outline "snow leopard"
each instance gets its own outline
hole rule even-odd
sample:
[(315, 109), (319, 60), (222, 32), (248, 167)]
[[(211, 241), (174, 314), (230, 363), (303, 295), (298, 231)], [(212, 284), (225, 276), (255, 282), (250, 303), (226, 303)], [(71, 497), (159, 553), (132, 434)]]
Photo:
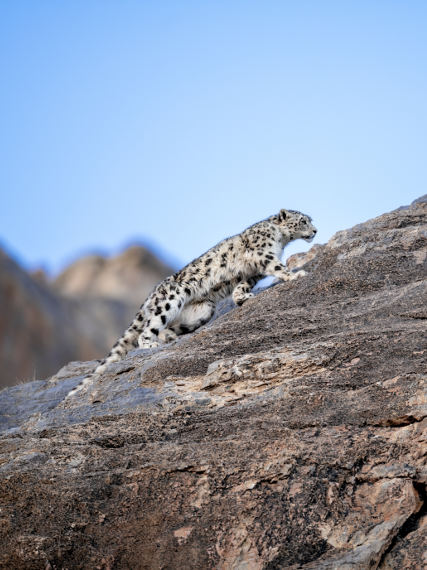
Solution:
[(159, 283), (141, 306), (131, 324), (117, 341), (106, 358), (101, 361), (93, 373), (89, 375), (69, 393), (67, 397), (76, 393), (89, 383), (94, 376), (103, 373), (108, 365), (124, 358), (127, 353), (138, 346), (143, 349), (149, 349), (174, 340), (180, 335), (192, 332), (208, 322), (214, 314), (216, 305), (219, 301), (231, 295), (235, 304), (239, 306), (254, 296), (251, 290), (263, 277), (272, 276), (284, 281), (289, 281), (305, 275), (304, 270), (291, 273), (280, 260), (285, 245), (294, 240), (301, 238), (308, 242), (313, 240), (317, 232), (310, 216), (294, 210), (281, 209), (279, 213), (250, 226), (241, 233), (225, 239), (191, 262), (182, 269)]

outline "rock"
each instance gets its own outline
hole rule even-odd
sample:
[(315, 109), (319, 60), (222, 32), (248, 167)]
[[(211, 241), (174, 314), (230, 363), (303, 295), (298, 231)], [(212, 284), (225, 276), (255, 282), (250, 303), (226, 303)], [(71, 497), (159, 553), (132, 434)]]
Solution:
[(425, 457), (427, 417), (425, 321), (426, 204), (425, 199), (337, 234), (324, 246), (294, 260), (309, 273), (305, 278), (271, 287), (237, 309), (225, 304), (217, 319), (195, 333), (159, 349), (135, 351), (113, 365), (84, 392), (64, 402), (65, 395), (96, 363), (71, 363), (49, 379), (7, 389), (1, 393), (2, 425), (0, 476), (2, 545), (0, 568), (283, 569), (424, 569), (427, 470)]
[(70, 360), (100, 358), (109, 351), (112, 345), (128, 324), (148, 292), (155, 284), (173, 271), (161, 262), (145, 248), (134, 245), (116, 257), (90, 256), (76, 262), (62, 273), (52, 285), (43, 269), (30, 275), (0, 249), (0, 386), (14, 385), (20, 382), (49, 376)]
[(297, 271), (301, 269), (308, 263), (312, 262), (317, 258), (320, 253), (325, 247), (325, 245), (316, 244), (307, 252), (294, 254), (287, 259), (287, 266), (289, 270), (293, 271)]

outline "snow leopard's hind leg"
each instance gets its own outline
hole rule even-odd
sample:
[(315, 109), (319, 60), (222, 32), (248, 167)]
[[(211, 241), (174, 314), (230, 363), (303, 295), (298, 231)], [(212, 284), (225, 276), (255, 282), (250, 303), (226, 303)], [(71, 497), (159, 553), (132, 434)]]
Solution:
[(170, 331), (168, 327), (169, 323), (173, 322), (184, 309), (192, 293), (190, 289), (180, 284), (169, 282), (163, 282), (156, 290), (144, 305), (145, 320), (143, 328), (138, 338), (138, 346), (143, 349), (157, 347), (160, 342), (164, 342), (172, 339), (174, 331)]
[(184, 307), (180, 314), (169, 325), (167, 331), (173, 334), (178, 335), (189, 333), (195, 330), (208, 322), (212, 317), (215, 311), (215, 303), (212, 301), (193, 301)]

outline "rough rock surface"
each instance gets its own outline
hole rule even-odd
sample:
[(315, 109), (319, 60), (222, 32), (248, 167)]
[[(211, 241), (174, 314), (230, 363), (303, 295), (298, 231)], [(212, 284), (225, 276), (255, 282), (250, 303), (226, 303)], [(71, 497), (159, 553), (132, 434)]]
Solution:
[(12, 385), (30, 379), (47, 377), (71, 360), (85, 360), (104, 356), (128, 324), (148, 292), (157, 282), (173, 272), (144, 247), (132, 246), (116, 257), (89, 256), (78, 260), (63, 272), (52, 285), (42, 271), (30, 275), (0, 249), (0, 386)]
[(200, 330), (161, 349), (135, 352), (113, 366), (83, 394), (64, 403), (63, 397), (96, 363), (71, 363), (52, 378), (7, 389), (0, 396), (3, 415), (0, 463), (1, 541), (0, 568), (205, 569), (421, 569), (426, 566), (427, 399), (426, 394), (426, 223), (427, 203), (423, 200), (334, 235), (327, 245), (288, 261), (292, 268), (303, 266), (309, 275), (303, 279), (274, 286)]

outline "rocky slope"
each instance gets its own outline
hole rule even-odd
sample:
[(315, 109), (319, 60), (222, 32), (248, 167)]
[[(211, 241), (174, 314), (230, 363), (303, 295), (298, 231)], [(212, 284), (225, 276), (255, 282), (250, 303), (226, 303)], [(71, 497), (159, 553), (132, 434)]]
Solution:
[(116, 257), (89, 256), (78, 260), (69, 267), (52, 283), (40, 274), (30, 275), (0, 249), (0, 386), (12, 385), (25, 380), (45, 377), (54, 373), (58, 368), (71, 360), (84, 360), (101, 357), (107, 352), (124, 329), (151, 288), (159, 281), (174, 271), (166, 266), (144, 247), (132, 246)]
[(290, 260), (291, 267), (305, 266), (307, 278), (272, 287), (193, 334), (158, 350), (134, 352), (121, 362), (113, 365), (87, 392), (64, 404), (63, 397), (96, 363), (71, 363), (50, 379), (7, 389), (1, 395), (3, 436), (1, 440), (0, 527), (2, 535), (1, 568), (204, 569), (420, 569), (426, 566), (426, 438), (427, 434), (426, 363), (426, 200), (421, 201), (337, 234), (325, 245)]

